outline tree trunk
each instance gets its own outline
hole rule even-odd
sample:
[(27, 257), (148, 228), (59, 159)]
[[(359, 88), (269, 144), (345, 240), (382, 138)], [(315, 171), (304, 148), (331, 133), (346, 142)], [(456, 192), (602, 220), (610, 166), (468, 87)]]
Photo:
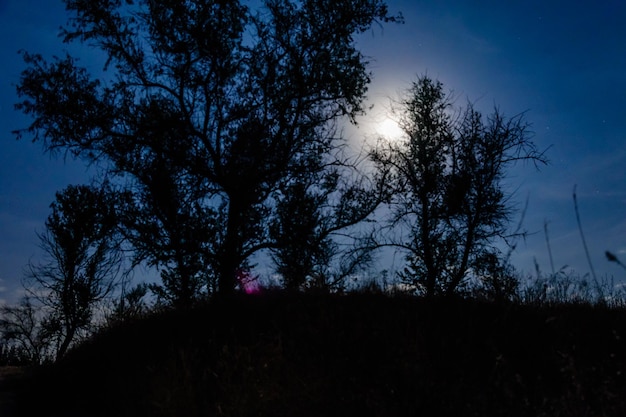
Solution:
[(236, 276), (241, 264), (241, 238), (240, 234), (242, 210), (240, 210), (239, 205), (231, 199), (229, 205), (227, 227), (225, 239), (219, 260), (218, 281), (218, 293), (222, 295), (230, 295), (234, 293), (237, 282)]
[(460, 263), (457, 267), (453, 277), (447, 288), (446, 295), (452, 295), (456, 290), (465, 276), (465, 271), (467, 270), (471, 251), (475, 245), (475, 226), (477, 222), (474, 220), (475, 214), (469, 222), (463, 249), (463, 254)]
[(74, 337), (76, 330), (74, 327), (70, 326), (70, 327), (66, 328), (66, 333), (56, 353), (55, 361), (59, 361), (63, 357), (67, 351)]

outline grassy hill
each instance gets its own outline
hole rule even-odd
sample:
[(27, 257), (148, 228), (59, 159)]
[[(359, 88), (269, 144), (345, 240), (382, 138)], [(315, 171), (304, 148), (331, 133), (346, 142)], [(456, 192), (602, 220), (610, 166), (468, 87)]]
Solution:
[(164, 312), (104, 331), (72, 352), (59, 364), (44, 368), (23, 381), (18, 405), (23, 415), (54, 416), (516, 416), (626, 416), (626, 310), (581, 305), (542, 307), (491, 304), (464, 300), (429, 300), (367, 294), (339, 296), (319, 295), (288, 295), (276, 293), (219, 300), (187, 312)]

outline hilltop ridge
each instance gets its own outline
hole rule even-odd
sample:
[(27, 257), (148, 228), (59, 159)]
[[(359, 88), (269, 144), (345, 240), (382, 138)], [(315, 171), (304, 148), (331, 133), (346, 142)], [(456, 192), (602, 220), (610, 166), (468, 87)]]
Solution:
[(216, 300), (188, 311), (165, 311), (137, 321), (109, 328), (74, 350), (60, 363), (42, 369), (24, 384), (19, 403), (23, 415), (58, 416), (192, 416), (196, 415), (261, 416), (306, 416), (333, 415), (383, 416), (436, 415), (527, 416), (552, 415), (626, 415), (626, 310), (582, 305), (538, 307), (488, 303), (468, 300), (431, 300), (367, 294), (345, 295), (289, 295), (278, 293)]

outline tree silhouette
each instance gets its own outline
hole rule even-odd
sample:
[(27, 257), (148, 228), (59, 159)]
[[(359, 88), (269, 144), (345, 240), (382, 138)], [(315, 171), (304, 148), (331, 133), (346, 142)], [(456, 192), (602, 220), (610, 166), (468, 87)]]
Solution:
[(470, 105), (458, 115), (453, 114), (449, 97), (445, 93), (441, 83), (424, 76), (418, 79), (407, 92), (398, 109), (399, 123), (405, 135), (403, 140), (382, 144), (370, 154), (380, 172), (384, 173), (391, 197), (390, 214), (387, 220), (388, 244), (407, 251), (407, 267), (400, 275), (403, 280), (416, 286), (427, 295), (452, 294), (458, 291), (469, 276), (487, 271), (493, 277), (498, 275), (493, 268), (500, 263), (493, 261), (497, 251), (493, 244), (495, 239), (505, 237), (512, 210), (510, 195), (506, 193), (502, 182), (510, 165), (521, 160), (529, 160), (537, 164), (546, 162), (544, 155), (537, 150), (528, 136), (527, 125), (522, 116), (506, 119), (497, 110), (486, 120)]
[[(275, 223), (270, 227), (270, 232), (276, 243), (272, 250), (272, 257), (276, 266), (276, 272), (281, 275), (286, 288), (290, 290), (313, 288), (320, 290), (336, 289), (341, 287), (345, 278), (368, 266), (372, 247), (367, 230), (362, 224), (383, 201), (381, 189), (364, 176), (354, 177), (357, 173), (354, 166), (342, 167), (344, 171), (350, 171), (353, 175), (341, 174), (341, 169), (334, 167), (325, 171), (319, 176), (307, 176), (291, 184), (285, 189), (277, 203), (277, 214)], [(360, 226), (358, 231), (356, 225)]]
[(0, 334), (3, 347), (7, 348), (18, 356), (18, 362), (23, 362), (27, 364), (40, 364), (51, 358), (56, 333), (56, 325), (48, 318), (43, 316), (42, 309), (34, 305), (31, 298), (23, 296), (18, 305), (11, 306), (7, 305), (0, 306)]
[(217, 280), (218, 291), (228, 293), (236, 287), (236, 271), (246, 267), (251, 255), (274, 245), (267, 228), (276, 215), (275, 198), (297, 176), (314, 175), (325, 168), (324, 158), (338, 145), (331, 125), (341, 117), (353, 118), (363, 111), (362, 102), (369, 80), (366, 60), (356, 48), (353, 35), (367, 30), (376, 21), (392, 21), (382, 0), (307, 0), (299, 2), (268, 0), (256, 12), (236, 1), (191, 1), (95, 2), (84, 0), (66, 0), (67, 9), (74, 14), (63, 34), (65, 42), (79, 41), (102, 52), (107, 56), (106, 73), (97, 80), (70, 55), (47, 62), (40, 55), (24, 54), (27, 67), (16, 90), (24, 100), (16, 107), (35, 119), (18, 137), (28, 133), (43, 139), (46, 150), (62, 149), (77, 156), (110, 164), (111, 171), (130, 184), (139, 224), (126, 223), (140, 256), (166, 270), (168, 279), (186, 281), (180, 291), (196, 291), (199, 271), (206, 268)]
[(57, 358), (62, 357), (80, 332), (88, 329), (91, 324), (95, 305), (112, 291), (120, 266), (120, 254), (114, 235), (117, 225), (115, 210), (115, 196), (102, 189), (97, 189), (87, 186), (70, 186), (56, 195), (56, 200), (51, 204), (52, 211), (46, 222), (46, 230), (39, 236), (42, 248), (48, 257), (47, 262), (29, 265), (30, 293), (48, 309), (47, 326), (53, 329), (58, 339)]
[(203, 289), (209, 283), (213, 283), (206, 272), (202, 243), (207, 236), (215, 235), (210, 222), (211, 216), (210, 208), (203, 208), (195, 198), (193, 191), (185, 182), (179, 169), (173, 166), (167, 161), (164, 151), (154, 149), (154, 153), (140, 162), (141, 166), (135, 169), (137, 180), (133, 187), (133, 192), (123, 192), (124, 202), (120, 218), (123, 233), (134, 249), (136, 262), (145, 261), (150, 265), (161, 269), (162, 284), (150, 283), (150, 288), (160, 300), (179, 308), (188, 308), (203, 294)]
[(273, 250), (273, 259), (276, 266), (276, 272), (281, 275), (285, 288), (291, 291), (302, 289), (306, 283), (322, 271), (318, 270), (330, 264), (330, 253), (333, 249), (331, 240), (324, 234), (320, 227), (322, 220), (320, 211), (325, 199), (324, 191), (317, 193), (310, 191), (306, 184), (300, 182), (294, 184), (288, 188), (278, 206), (276, 222), (271, 232), (278, 243)]

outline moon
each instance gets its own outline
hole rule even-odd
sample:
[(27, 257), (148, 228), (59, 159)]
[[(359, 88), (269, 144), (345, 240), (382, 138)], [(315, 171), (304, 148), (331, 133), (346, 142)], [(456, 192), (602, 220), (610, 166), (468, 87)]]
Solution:
[(401, 138), (405, 133), (400, 127), (397, 122), (386, 116), (386, 118), (376, 126), (376, 132), (380, 135), (388, 139), (393, 140)]

